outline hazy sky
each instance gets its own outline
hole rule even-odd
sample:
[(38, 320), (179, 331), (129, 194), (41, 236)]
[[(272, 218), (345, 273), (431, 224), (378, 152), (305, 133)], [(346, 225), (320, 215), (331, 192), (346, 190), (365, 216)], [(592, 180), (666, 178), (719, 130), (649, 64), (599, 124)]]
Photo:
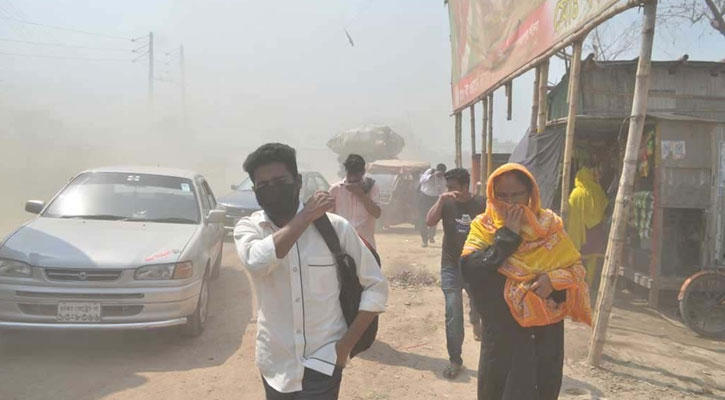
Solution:
[[(450, 115), (450, 56), (448, 16), (442, 0), (309, 0), (245, 1), (135, 0), (113, 1), (71, 0), (0, 0), (0, 38), (103, 48), (99, 50), (65, 48), (0, 41), (0, 95), (1, 103), (40, 106), (71, 119), (103, 115), (146, 108), (147, 68), (143, 60), (134, 64), (129, 61), (137, 55), (129, 51), (142, 43), (67, 32), (12, 22), (1, 17), (11, 17), (122, 37), (139, 37), (153, 30), (157, 36), (157, 76), (178, 79), (177, 57), (163, 54), (183, 43), (186, 50), (189, 103), (195, 127), (211, 138), (242, 136), (252, 145), (279, 136), (297, 146), (320, 147), (335, 132), (365, 123), (383, 123), (415, 136), (417, 142), (409, 146), (451, 154), (453, 149), (453, 121)], [(687, 51), (692, 59), (722, 59), (725, 40), (712, 34), (700, 39), (698, 30), (688, 30), (673, 41), (672, 35), (660, 35), (656, 42), (655, 58), (676, 58)], [(514, 121), (504, 121), (503, 92), (497, 92), (495, 136), (501, 140), (519, 140), (528, 123), (532, 89), (531, 73), (514, 82)], [(179, 110), (179, 88), (175, 83), (157, 82), (156, 108), (175, 113)], [(98, 58), (126, 61), (98, 61), (21, 57), (1, 53)], [(613, 22), (622, 26), (639, 17), (634, 9)], [(563, 72), (561, 63), (556, 61), (549, 80), (557, 82)], [(347, 28), (356, 44), (351, 48), (343, 29)]]

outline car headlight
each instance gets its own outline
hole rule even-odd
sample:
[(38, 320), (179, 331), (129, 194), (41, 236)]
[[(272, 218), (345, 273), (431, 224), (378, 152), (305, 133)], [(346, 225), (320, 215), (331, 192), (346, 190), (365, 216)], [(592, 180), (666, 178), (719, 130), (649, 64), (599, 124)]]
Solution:
[(190, 278), (193, 274), (193, 266), (191, 262), (179, 262), (181, 263), (152, 265), (142, 266), (135, 271), (134, 278), (137, 280), (160, 280), (183, 279)]
[(18, 261), (11, 260), (5, 259), (0, 259), (0, 276), (9, 277), (32, 277), (32, 267), (28, 264)]

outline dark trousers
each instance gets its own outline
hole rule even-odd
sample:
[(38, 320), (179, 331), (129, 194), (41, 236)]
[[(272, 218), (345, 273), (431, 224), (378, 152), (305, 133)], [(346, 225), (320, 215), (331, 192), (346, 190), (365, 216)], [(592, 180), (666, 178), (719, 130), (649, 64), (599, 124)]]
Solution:
[(428, 212), (435, 204), (439, 197), (425, 195), (424, 193), (419, 193), (418, 198), (418, 229), (423, 243), (427, 245), (430, 240), (434, 238), (436, 230), (436, 226), (428, 227), (426, 220)]
[(342, 369), (336, 367), (332, 376), (329, 376), (317, 371), (305, 368), (302, 385), (303, 387), (302, 391), (287, 393), (281, 393), (270, 387), (264, 378), (262, 378), (265, 390), (266, 400), (337, 400), (341, 384), (342, 374)]

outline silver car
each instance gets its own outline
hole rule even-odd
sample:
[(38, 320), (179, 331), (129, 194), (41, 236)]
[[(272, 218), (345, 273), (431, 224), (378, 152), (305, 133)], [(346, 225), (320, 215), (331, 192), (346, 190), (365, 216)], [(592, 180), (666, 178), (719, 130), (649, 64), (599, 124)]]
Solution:
[(0, 242), (0, 328), (109, 330), (124, 329), (144, 329), (177, 326), (187, 336), (198, 336), (203, 331), (208, 311), (209, 280), (218, 275), (222, 254), (225, 212), (217, 209), (216, 200), (206, 180), (195, 172), (155, 168), (125, 167), (96, 169), (83, 172), (73, 178), (47, 205), (39, 201), (26, 202), (26, 211), (40, 215)]

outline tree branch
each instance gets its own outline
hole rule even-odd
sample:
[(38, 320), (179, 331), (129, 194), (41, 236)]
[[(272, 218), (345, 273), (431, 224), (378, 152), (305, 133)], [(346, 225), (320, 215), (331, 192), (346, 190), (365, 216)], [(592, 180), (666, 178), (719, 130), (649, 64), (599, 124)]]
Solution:
[(704, 0), (708, 7), (712, 13), (712, 19), (711, 25), (725, 37), (725, 20), (723, 17), (723, 15), (715, 4), (713, 0)]

